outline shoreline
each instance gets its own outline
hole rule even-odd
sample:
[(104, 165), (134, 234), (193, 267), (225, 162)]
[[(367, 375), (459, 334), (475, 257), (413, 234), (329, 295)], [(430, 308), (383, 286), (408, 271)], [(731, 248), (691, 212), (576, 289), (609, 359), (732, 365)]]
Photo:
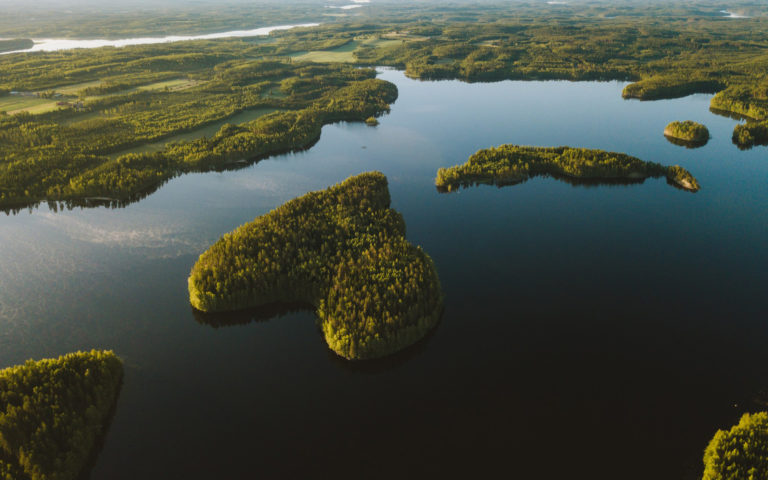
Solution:
[(243, 38), (268, 35), (275, 31), (280, 31), (301, 28), (317, 27), (321, 23), (307, 23), (305, 24), (283, 25), (264, 27), (248, 30), (238, 30), (198, 35), (174, 35), (162, 37), (137, 37), (111, 40), (107, 39), (31, 39), (35, 43), (31, 48), (0, 53), (0, 55), (5, 55), (17, 53), (48, 52), (77, 49), (86, 49), (106, 47), (122, 48), (127, 46), (169, 43), (198, 40), (206, 40), (228, 38)]

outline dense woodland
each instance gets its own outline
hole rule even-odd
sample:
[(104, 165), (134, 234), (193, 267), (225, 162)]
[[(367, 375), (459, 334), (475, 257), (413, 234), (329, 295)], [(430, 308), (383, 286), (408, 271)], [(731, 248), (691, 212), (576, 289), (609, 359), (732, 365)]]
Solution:
[[(200, 46), (183, 45), (179, 54), (167, 55), (167, 47), (97, 50), (89, 56), (70, 52), (49, 55), (69, 70), (57, 71), (46, 68), (47, 62), (37, 55), (9, 64), (0, 76), (8, 84), (7, 90), (24, 90), (36, 85), (57, 100), (60, 82), (76, 82), (84, 88), (67, 95), (77, 95), (75, 106), (37, 115), (28, 113), (0, 116), (0, 206), (10, 208), (44, 200), (73, 200), (95, 197), (124, 200), (148, 190), (181, 173), (226, 168), (267, 155), (307, 147), (318, 139), (323, 124), (343, 120), (361, 121), (386, 111), (398, 95), (393, 84), (374, 79), (375, 71), (343, 65), (293, 64), (290, 60), (242, 59), (222, 48), (218, 53), (185, 53)], [(245, 110), (266, 108), (280, 110), (242, 125), (224, 125), (215, 136), (182, 143), (171, 143), (161, 152), (130, 151), (136, 147), (221, 120)], [(87, 83), (95, 71), (112, 73), (96, 85)], [(170, 83), (184, 88), (161, 87), (172, 78), (181, 79)]]
[(500, 186), (511, 185), (523, 182), (532, 177), (543, 175), (558, 178), (584, 180), (598, 180), (608, 183), (614, 180), (619, 182), (630, 181), (641, 181), (649, 177), (666, 177), (670, 183), (686, 190), (695, 191), (701, 189), (694, 177), (686, 170), (678, 166), (667, 167), (657, 163), (644, 161), (626, 154), (589, 149), (565, 147), (533, 147), (508, 144), (480, 150), (471, 156), (465, 164), (438, 170), (435, 183), (440, 191), (453, 191), (460, 187), (478, 184), (490, 184)]
[(320, 327), (330, 348), (342, 357), (349, 359), (369, 359), (391, 354), (419, 340), (437, 323), (442, 312), (442, 292), (434, 264), (428, 255), (405, 239), (405, 224), (400, 214), (389, 208), (390, 200), (386, 177), (377, 171), (352, 177), (326, 190), (310, 193), (289, 202), (224, 236), (199, 257), (189, 276), (190, 301), (193, 307), (206, 312), (228, 311), (285, 302), (294, 302), (313, 305), (316, 309)]
[(710, 136), (708, 129), (702, 124), (689, 120), (684, 121), (674, 121), (667, 125), (664, 130), (664, 135), (676, 139), (694, 144), (703, 144), (707, 142)]
[(768, 478), (768, 412), (743, 415), (738, 424), (727, 430), (718, 430), (705, 450), (703, 480), (755, 480)]
[(110, 351), (93, 351), (68, 354), (52, 360), (29, 361), (22, 365), (0, 370), (0, 480), (76, 480), (82, 474), (98, 443), (102, 439), (118, 396), (123, 374), (122, 362)]
[[(364, 121), (383, 113), (397, 96), (394, 86), (373, 80), (374, 71), (352, 66), (387, 65), (405, 69), (409, 76), (426, 79), (454, 78), (469, 81), (493, 81), (507, 79), (633, 80), (623, 94), (628, 98), (653, 99), (674, 97), (697, 92), (716, 92), (711, 105), (714, 110), (746, 117), (750, 120), (734, 128), (733, 139), (742, 148), (768, 142), (768, 29), (764, 18), (726, 19), (716, 9), (694, 3), (676, 7), (593, 4), (577, 7), (524, 4), (517, 9), (493, 3), (479, 7), (452, 5), (383, 5), (332, 18), (319, 27), (275, 32), (268, 37), (181, 42), (172, 44), (0, 55), (0, 107), (22, 94), (50, 100), (51, 111), (36, 107), (0, 113), (0, 207), (10, 211), (44, 201), (91, 202), (95, 199), (122, 204), (152, 191), (171, 177), (185, 172), (236, 167), (267, 155), (312, 145), (324, 123), (340, 120)], [(226, 119), (246, 109), (278, 109), (274, 115), (242, 125), (225, 125), (215, 136), (170, 145), (161, 152), (142, 151), (141, 146)], [(329, 59), (344, 59), (348, 64), (293, 61), (307, 52), (326, 52)], [(244, 28), (233, 14), (218, 27)], [(87, 23), (71, 30), (74, 36)]]

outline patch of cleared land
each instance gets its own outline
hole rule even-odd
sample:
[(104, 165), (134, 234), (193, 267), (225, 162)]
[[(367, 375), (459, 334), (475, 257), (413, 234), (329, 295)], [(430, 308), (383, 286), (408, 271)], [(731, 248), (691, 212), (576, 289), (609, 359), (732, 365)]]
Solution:
[(90, 81), (92, 82), (87, 82), (54, 88), (55, 91), (65, 96), (77, 96), (80, 91), (86, 88), (95, 87), (101, 85), (102, 81)]
[(350, 41), (349, 43), (331, 50), (304, 52), (299, 52), (290, 58), (295, 61), (305, 61), (321, 63), (329, 63), (333, 62), (344, 63), (350, 63), (356, 61), (353, 53), (357, 48), (359, 44), (357, 41)]
[(361, 36), (356, 38), (343, 46), (327, 50), (304, 52), (296, 52), (290, 57), (295, 61), (305, 61), (321, 63), (339, 62), (342, 63), (350, 63), (355, 61), (354, 53), (359, 47), (363, 46), (377, 48), (385, 48), (402, 44), (404, 40), (413, 38), (406, 36), (401, 36), (389, 37), (388, 34), (383, 37), (373, 36)]
[(50, 99), (46, 99), (32, 96), (21, 96), (13, 95), (11, 96), (0, 97), (0, 111), (4, 111), (9, 114), (15, 114), (23, 112), (36, 113), (41, 113), (58, 109), (57, 102)]
[(152, 91), (168, 89), (170, 91), (178, 91), (194, 87), (204, 82), (198, 80), (186, 79), (182, 78), (180, 79), (174, 79), (150, 84), (137, 87), (137, 90), (144, 91)]

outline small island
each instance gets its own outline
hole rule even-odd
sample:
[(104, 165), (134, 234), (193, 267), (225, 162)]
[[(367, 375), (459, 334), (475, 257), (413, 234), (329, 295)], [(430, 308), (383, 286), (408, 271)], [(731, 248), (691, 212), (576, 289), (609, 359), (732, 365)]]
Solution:
[(94, 351), (67, 354), (56, 359), (31, 360), (22, 365), (0, 370), (0, 479), (25, 480), (74, 480), (81, 477), (104, 434), (114, 408), (122, 382), (123, 370), (121, 361), (112, 351)]
[(730, 430), (718, 430), (704, 452), (704, 469), (703, 480), (724, 480), (761, 479), (768, 478), (768, 413), (762, 412), (753, 414), (744, 414), (737, 425), (733, 426)]
[(665, 127), (664, 132), (665, 137), (673, 143), (680, 145), (692, 147), (697, 147), (702, 146), (707, 143), (710, 137), (708, 129), (702, 124), (688, 120), (686, 121), (676, 121), (669, 124)]
[(369, 126), (375, 126), (379, 125), (379, 121), (373, 116), (366, 118), (365, 123)]
[(625, 154), (600, 150), (565, 147), (541, 147), (521, 146), (508, 144), (481, 150), (471, 156), (465, 164), (438, 170), (435, 182), (439, 192), (450, 192), (460, 187), (478, 184), (490, 184), (499, 186), (512, 185), (523, 182), (535, 176), (545, 175), (575, 183), (583, 182), (624, 183), (642, 182), (646, 178), (666, 177), (669, 183), (682, 189), (694, 192), (700, 189), (698, 182), (687, 170), (678, 166), (667, 167), (657, 163), (647, 162)]
[(390, 201), (387, 179), (381, 172), (369, 172), (352, 177), (323, 191), (311, 192), (289, 202), (222, 237), (202, 255), (192, 268), (188, 282), (190, 301), (193, 307), (204, 312), (225, 312), (280, 303), (302, 303), (314, 307), (328, 346), (341, 357), (352, 360), (377, 358), (396, 352), (416, 342), (438, 323), (443, 307), (443, 297), (438, 276), (431, 257), (405, 239), (405, 224), (401, 215), (389, 207)]

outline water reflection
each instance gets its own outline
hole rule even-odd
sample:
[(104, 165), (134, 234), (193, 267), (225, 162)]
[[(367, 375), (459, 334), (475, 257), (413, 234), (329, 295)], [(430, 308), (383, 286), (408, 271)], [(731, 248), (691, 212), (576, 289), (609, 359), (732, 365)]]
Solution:
[(709, 138), (703, 140), (697, 141), (689, 141), (666, 135), (665, 136), (666, 140), (671, 143), (675, 145), (684, 147), (690, 149), (700, 148), (708, 143)]
[[(294, 313), (314, 311), (314, 307), (308, 303), (292, 302), (278, 302), (240, 311), (208, 313), (192, 308), (193, 317), (199, 323), (216, 329), (252, 323), (268, 322), (273, 319), (278, 319)], [(442, 322), (442, 315), (436, 325), (422, 338), (413, 344), (400, 351), (382, 358), (366, 360), (357, 360), (351, 361), (340, 356), (330, 349), (326, 349), (328, 357), (335, 365), (346, 370), (358, 373), (371, 374), (381, 373), (398, 368), (424, 353), (428, 344)], [(322, 334), (318, 328), (318, 333)]]
[(84, 467), (82, 472), (77, 480), (91, 480), (91, 472), (95, 466), (99, 456), (105, 444), (105, 442), (116, 413), (121, 391), (123, 386), (123, 380), (121, 379), (115, 396), (115, 400), (109, 411), (103, 424), (102, 425), (102, 429), (95, 442), (92, 450)]
[[(627, 186), (636, 185), (644, 183), (647, 178), (659, 178), (657, 177), (635, 178), (581, 178), (558, 174), (536, 174), (526, 178), (518, 179), (512, 181), (506, 180), (477, 180), (466, 182), (462, 182), (455, 185), (447, 186), (437, 186), (436, 188), (439, 193), (449, 193), (454, 192), (462, 188), (469, 188), (484, 185), (495, 186), (500, 188), (522, 184), (533, 178), (537, 177), (552, 178), (575, 187), (582, 187), (589, 188), (611, 186)], [(671, 185), (678, 186), (672, 182)]]
[(709, 111), (716, 115), (740, 121), (757, 121), (750, 117), (738, 113), (719, 109), (711, 107), (710, 106)]
[(365, 360), (350, 361), (337, 355), (332, 350), (327, 349), (328, 358), (335, 365), (340, 368), (354, 373), (367, 374), (377, 374), (395, 370), (410, 362), (425, 353), (429, 344), (435, 335), (442, 322), (443, 317), (441, 316), (436, 325), (423, 337), (415, 343), (400, 351), (382, 358)]
[(263, 160), (281, 155), (297, 153), (308, 151), (320, 141), (320, 135), (305, 146), (282, 149), (271, 153), (225, 161), (225, 163), (205, 168), (199, 168), (173, 172), (170, 176), (140, 191), (121, 197), (87, 197), (63, 200), (55, 200), (51, 199), (22, 201), (0, 204), (0, 211), (8, 215), (17, 215), (23, 211), (31, 213), (45, 203), (52, 212), (69, 211), (76, 209), (99, 208), (121, 209), (145, 199), (156, 192), (170, 181), (181, 175), (192, 173), (220, 173), (240, 170), (251, 166)]

